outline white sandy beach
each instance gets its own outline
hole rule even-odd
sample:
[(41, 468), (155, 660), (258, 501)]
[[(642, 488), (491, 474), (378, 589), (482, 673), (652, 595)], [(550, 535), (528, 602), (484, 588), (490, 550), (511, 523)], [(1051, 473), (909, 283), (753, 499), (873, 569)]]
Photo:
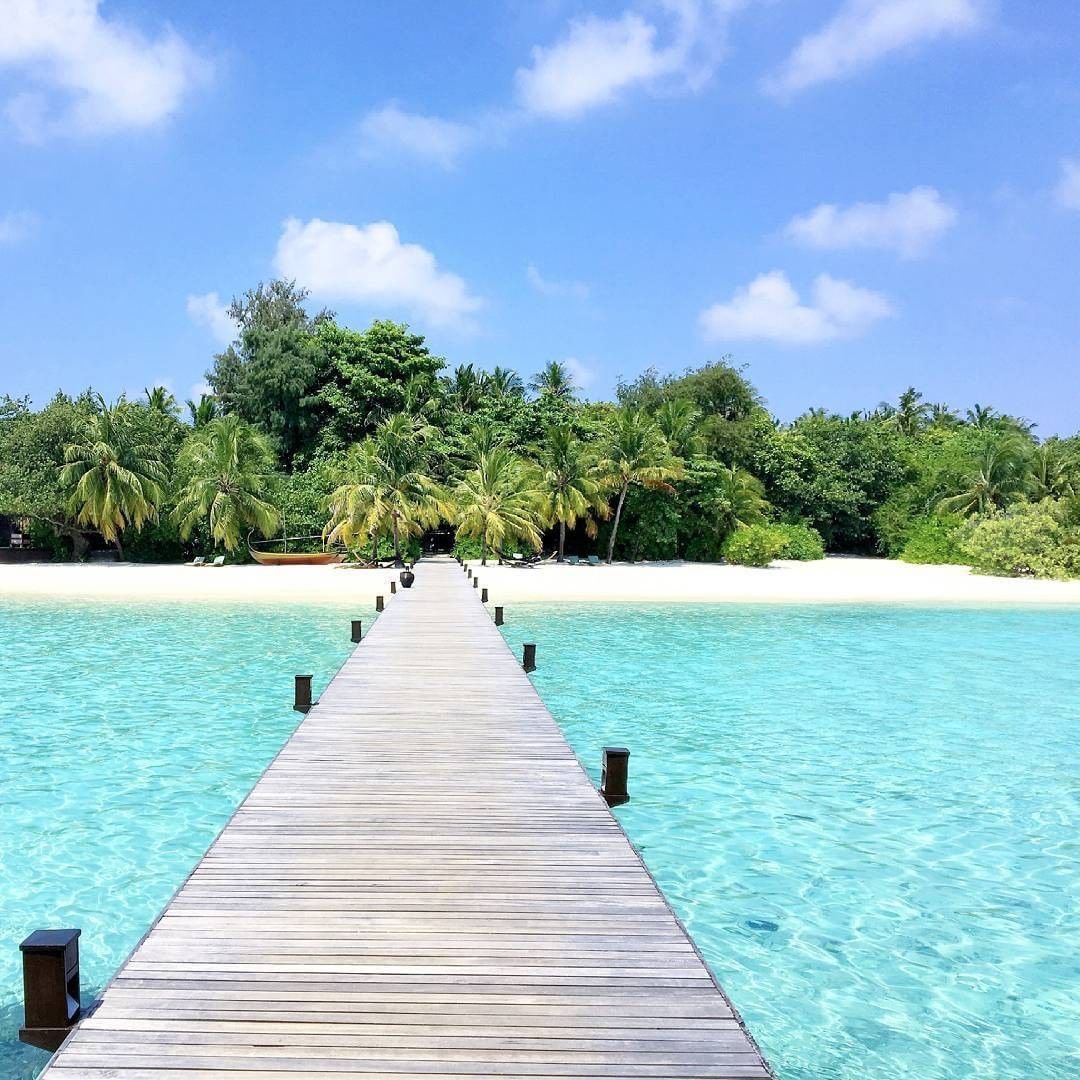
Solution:
[[(550, 563), (526, 568), (470, 563), (482, 586), (488, 587), (490, 603), (581, 601), (638, 602), (1064, 604), (1080, 605), (1080, 583), (982, 577), (956, 566), (918, 566), (882, 559), (837, 557), (810, 563), (779, 562), (766, 569), (679, 562), (588, 566)], [(362, 570), (339, 567), (265, 567), (252, 565), (211, 568), (142, 564), (52, 564), (0, 565), (0, 599), (17, 597), (113, 601), (186, 601), (332, 603), (353, 601), (370, 608), (377, 594), (389, 595), (389, 585), (395, 574), (389, 570)]]

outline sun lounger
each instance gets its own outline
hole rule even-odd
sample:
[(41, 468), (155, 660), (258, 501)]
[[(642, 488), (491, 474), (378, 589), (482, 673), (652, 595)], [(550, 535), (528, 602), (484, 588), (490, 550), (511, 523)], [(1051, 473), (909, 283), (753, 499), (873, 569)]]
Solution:
[(225, 562), (225, 557), (226, 556), (222, 555), (215, 558), (211, 564), (206, 564), (215, 567), (220, 567), (224, 566)]
[(199, 567), (206, 565), (206, 558), (202, 556), (200, 556), (185, 565)]
[(574, 566), (578, 565), (579, 561), (579, 557), (576, 555), (571, 555), (566, 557), (566, 561), (571, 565)]
[(596, 555), (588, 555), (588, 565), (593, 566), (599, 565), (599, 557)]

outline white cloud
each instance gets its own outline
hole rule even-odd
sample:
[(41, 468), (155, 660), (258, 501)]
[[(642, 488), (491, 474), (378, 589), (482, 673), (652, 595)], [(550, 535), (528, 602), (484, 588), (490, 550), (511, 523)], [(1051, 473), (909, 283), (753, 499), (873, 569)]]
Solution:
[(439, 268), (435, 256), (420, 245), (402, 243), (396, 227), (385, 220), (362, 226), (313, 219), (305, 223), (294, 218), (286, 221), (276, 250), (275, 267), (280, 275), (297, 281), (318, 296), (334, 301), (401, 307), (438, 326), (471, 328), (471, 316), (483, 306), (482, 300), (471, 294), (463, 278)]
[(731, 15), (754, 0), (663, 0), (661, 6), (669, 17), (661, 25), (632, 10), (610, 19), (591, 15), (571, 21), (563, 37), (551, 45), (533, 47), (531, 65), (518, 69), (514, 78), (518, 103), (531, 115), (552, 118), (574, 118), (592, 108), (614, 102), (632, 87), (697, 89), (707, 81), (724, 50), (726, 22)]
[(859, 335), (880, 319), (894, 315), (894, 310), (888, 299), (881, 294), (823, 274), (816, 278), (813, 285), (813, 304), (804, 304), (782, 270), (759, 275), (747, 286), (738, 289), (727, 303), (717, 303), (705, 309), (698, 318), (705, 340), (757, 339), (770, 340), (786, 344), (815, 344)]
[(14, 211), (0, 216), (0, 246), (6, 246), (18, 244), (27, 238), (36, 228), (38, 224), (38, 217), (32, 213), (21, 211)]
[(958, 35), (978, 29), (983, 22), (985, 0), (844, 0), (838, 12), (822, 28), (806, 37), (798, 44), (778, 73), (765, 81), (765, 90), (779, 97), (787, 97), (820, 83), (849, 77), (891, 53), (947, 35)]
[(405, 155), (432, 161), (444, 168), (452, 168), (463, 153), (474, 146), (480, 139), (480, 133), (473, 125), (404, 110), (396, 102), (390, 102), (369, 112), (360, 122), (361, 152), (368, 156)]
[(560, 361), (569, 372), (575, 386), (585, 391), (596, 381), (596, 374), (592, 367), (574, 357), (568, 357)]
[(822, 250), (837, 250), (861, 248), (877, 248), (895, 251), (905, 258), (915, 258), (925, 253), (936, 239), (955, 224), (957, 213), (933, 187), (922, 186), (905, 193), (893, 193), (882, 203), (857, 203), (848, 207), (839, 207), (834, 204), (821, 204), (808, 214), (793, 219), (784, 230), (789, 238), (805, 246)]
[(207, 381), (203, 380), (197, 382), (192, 385), (189, 391), (189, 396), (191, 400), (197, 403), (202, 396), (214, 396), (214, 390)]
[(574, 281), (558, 281), (546, 279), (535, 266), (530, 264), (526, 269), (526, 275), (529, 282), (538, 293), (551, 297), (567, 297), (579, 300), (587, 300), (590, 294), (590, 286), (586, 283)]
[(221, 344), (229, 344), (237, 337), (237, 325), (228, 314), (229, 306), (221, 301), (217, 292), (211, 292), (200, 295), (188, 295), (185, 308), (189, 317), (195, 324), (206, 327)]
[(100, 0), (5, 0), (3, 7), (3, 31), (0, 35), (0, 66), (21, 70), (29, 85), (7, 101), (3, 111), (22, 139), (36, 143), (58, 134), (93, 135), (152, 126), (174, 115), (191, 86), (207, 76), (211, 67), (169, 26), (152, 39), (116, 18), (106, 18), (99, 12)]
[(1062, 160), (1060, 181), (1056, 189), (1056, 197), (1059, 205), (1067, 209), (1080, 211), (1080, 161), (1066, 158)]

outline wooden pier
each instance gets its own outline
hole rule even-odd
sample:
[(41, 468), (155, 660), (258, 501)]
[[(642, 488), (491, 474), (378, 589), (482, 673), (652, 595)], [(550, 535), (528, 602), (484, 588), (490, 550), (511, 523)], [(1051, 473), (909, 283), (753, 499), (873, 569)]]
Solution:
[(398, 592), (110, 985), (99, 1008), (66, 1040), (43, 1075), (52, 1080), (144, 1080), (185, 1077), (303, 1080), (334, 1076), (455, 1078), (532, 1077), (766, 1078), (770, 1070), (588, 777), (457, 564), (447, 559), (419, 563), (415, 588)]

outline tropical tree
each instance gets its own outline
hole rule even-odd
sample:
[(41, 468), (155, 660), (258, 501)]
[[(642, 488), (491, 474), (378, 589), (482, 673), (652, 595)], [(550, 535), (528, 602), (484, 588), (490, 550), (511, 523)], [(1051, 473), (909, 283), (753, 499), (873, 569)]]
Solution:
[(246, 533), (254, 530), (268, 537), (278, 528), (279, 513), (264, 497), (274, 463), (274, 455), (267, 437), (236, 415), (228, 415), (211, 421), (191, 436), (181, 449), (178, 459), (178, 470), (183, 479), (173, 517), (179, 528), (182, 539), (187, 540), (197, 524), (206, 521), (215, 544), (222, 544), (228, 552), (236, 551)]
[(513, 370), (496, 366), (491, 372), (486, 374), (482, 380), (483, 390), (498, 397), (521, 397), (524, 393), (524, 385), (519, 375)]
[(416, 418), (405, 413), (398, 413), (384, 421), (369, 440), (365, 440), (350, 456), (347, 477), (332, 494), (329, 501), (330, 519), (325, 530), (329, 539), (351, 542), (364, 535), (376, 544), (381, 537), (390, 535), (396, 564), (402, 563), (402, 541), (435, 526), (451, 512), (444, 493), (427, 471), (425, 443), (430, 430)]
[(189, 398), (186, 402), (192, 426), (197, 430), (201, 429), (218, 417), (219, 412), (217, 399), (212, 395), (202, 394), (197, 403)]
[(509, 544), (524, 543), (538, 551), (542, 542), (540, 533), (542, 496), (534, 470), (530, 470), (521, 459), (505, 447), (495, 446), (479, 455), (472, 469), (463, 477), (456, 490), (454, 500), (456, 506), (455, 523), (459, 537), (478, 540), (481, 547), (481, 565), (485, 565), (488, 551), (502, 552)]
[(717, 476), (718, 497), (716, 505), (718, 524), (723, 533), (764, 522), (769, 508), (761, 481), (743, 468), (720, 465)]
[(546, 395), (567, 401), (571, 401), (575, 398), (577, 389), (569, 368), (566, 364), (558, 361), (551, 361), (530, 379), (529, 388), (542, 397)]
[(456, 367), (449, 378), (445, 380), (447, 393), (460, 411), (466, 413), (474, 412), (481, 404), (484, 391), (482, 374), (478, 374), (473, 364), (464, 364)]
[(123, 555), (120, 535), (130, 525), (140, 530), (146, 522), (158, 520), (158, 507), (163, 498), (163, 486), (167, 479), (167, 469), (156, 448), (143, 437), (134, 419), (134, 406), (122, 400), (109, 409), (99, 396), (97, 400), (100, 411), (80, 422), (75, 440), (65, 447), (65, 463), (60, 472), (60, 483), (67, 493), (68, 505), (78, 524), (94, 528)]
[(1048, 440), (1037, 447), (1030, 461), (1032, 496), (1038, 500), (1049, 498), (1065, 498), (1080, 494), (1080, 456), (1072, 446), (1056, 438)]
[(620, 519), (627, 494), (632, 484), (662, 490), (673, 490), (669, 481), (683, 475), (683, 464), (674, 456), (658, 424), (641, 410), (625, 407), (616, 411), (608, 425), (603, 444), (603, 457), (597, 468), (601, 482), (608, 490), (619, 492), (613, 524), (608, 546), (607, 563), (611, 565)]
[(901, 392), (896, 408), (892, 412), (888, 420), (899, 431), (908, 437), (916, 435), (927, 423), (932, 411), (932, 407), (924, 401), (921, 393), (912, 386)]
[(563, 562), (567, 527), (575, 528), (579, 519), (584, 519), (589, 537), (596, 536), (596, 517), (609, 517), (610, 509), (597, 475), (595, 459), (568, 424), (547, 428), (544, 444), (538, 450), (537, 488), (540, 494), (539, 511), (547, 526), (558, 524), (559, 534), (557, 561)]
[(160, 385), (144, 389), (148, 408), (175, 419), (179, 417), (181, 411), (178, 403), (172, 392), (165, 386)]
[(699, 431), (701, 412), (687, 399), (671, 399), (665, 401), (656, 411), (655, 418), (673, 453), (685, 460), (704, 451), (704, 440)]
[(938, 507), (939, 511), (967, 516), (986, 513), (1001, 508), (1009, 502), (1025, 493), (1028, 486), (1028, 444), (1018, 436), (1007, 434), (986, 439), (968, 468), (959, 476), (955, 491), (940, 500)]

